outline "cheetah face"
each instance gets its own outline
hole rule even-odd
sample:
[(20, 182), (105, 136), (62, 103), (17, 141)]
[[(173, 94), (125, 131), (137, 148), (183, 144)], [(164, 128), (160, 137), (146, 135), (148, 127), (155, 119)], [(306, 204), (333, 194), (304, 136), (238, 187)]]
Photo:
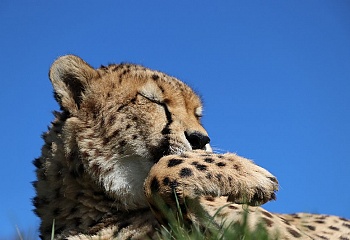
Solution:
[(127, 208), (134, 209), (147, 205), (142, 190), (143, 183), (150, 169), (161, 157), (171, 154), (177, 154), (194, 149), (203, 149), (211, 152), (209, 137), (199, 121), (202, 114), (202, 106), (199, 97), (183, 82), (159, 72), (150, 70), (137, 65), (123, 64), (94, 69), (81, 59), (75, 56), (70, 55), (62, 57), (55, 61), (50, 70), (50, 78), (55, 90), (55, 96), (67, 118), (64, 123), (62, 135), (65, 150), (68, 161), (72, 169), (83, 166), (84, 174), (88, 174), (110, 196), (120, 201)]

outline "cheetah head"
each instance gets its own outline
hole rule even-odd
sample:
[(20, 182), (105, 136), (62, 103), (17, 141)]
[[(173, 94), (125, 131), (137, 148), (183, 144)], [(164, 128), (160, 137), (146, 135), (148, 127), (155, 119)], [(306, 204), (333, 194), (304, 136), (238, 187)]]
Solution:
[(61, 143), (65, 161), (71, 171), (75, 171), (94, 182), (109, 196), (123, 203), (125, 209), (134, 209), (147, 206), (142, 188), (144, 180), (153, 164), (166, 155), (175, 154), (194, 149), (204, 149), (210, 152), (209, 138), (207, 133), (200, 123), (200, 118), (202, 114), (202, 105), (199, 97), (184, 83), (163, 73), (151, 70), (138, 65), (124, 64), (102, 66), (98, 69), (93, 68), (77, 56), (68, 55), (59, 58), (52, 65), (49, 75), (54, 89), (54, 93), (62, 111), (59, 118), (62, 123), (60, 129), (55, 129), (58, 138)]

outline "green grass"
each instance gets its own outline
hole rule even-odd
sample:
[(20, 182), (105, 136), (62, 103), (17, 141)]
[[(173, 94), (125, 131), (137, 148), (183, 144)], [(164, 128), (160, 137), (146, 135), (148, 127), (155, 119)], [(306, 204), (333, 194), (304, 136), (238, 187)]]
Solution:
[[(166, 224), (161, 226), (160, 229), (156, 229), (160, 239), (169, 240), (227, 240), (225, 239), (234, 240), (275, 240), (279, 237), (269, 238), (268, 233), (263, 223), (260, 223), (253, 231), (248, 228), (248, 220), (249, 216), (248, 211), (244, 211), (241, 223), (232, 223), (224, 226), (224, 218), (222, 223), (218, 224), (214, 219), (216, 215), (220, 215), (220, 212), (230, 205), (228, 204), (219, 208), (214, 216), (209, 216), (200, 205), (198, 200), (187, 200), (185, 207), (186, 211), (191, 211), (197, 220), (196, 223), (189, 223), (186, 219), (178, 201), (176, 197), (176, 203), (177, 205), (175, 210), (168, 207), (161, 200), (157, 200), (157, 206), (161, 211), (167, 222)], [(25, 233), (16, 228), (17, 232), (16, 236), (11, 239), (22, 240), (37, 239), (37, 232), (29, 231)], [(54, 240), (54, 234), (55, 222), (53, 220), (51, 240)]]
[[(198, 200), (187, 201), (187, 208), (195, 211), (195, 215), (197, 220), (195, 224), (193, 223), (189, 224), (185, 219), (178, 202), (177, 203), (177, 208), (175, 211), (166, 207), (166, 206), (158, 201), (157, 205), (164, 215), (168, 223), (160, 229), (158, 229), (158, 234), (161, 239), (170, 240), (200, 240), (205, 239), (212, 240), (224, 240), (228, 239), (241, 240), (263, 240), (276, 239), (278, 238), (269, 238), (268, 233), (263, 223), (260, 223), (252, 232), (248, 227), (248, 219), (249, 215), (247, 210), (244, 212), (241, 223), (232, 223), (225, 226), (214, 221), (214, 216), (209, 216), (200, 206)], [(217, 211), (215, 215), (219, 214), (227, 205), (222, 207)]]

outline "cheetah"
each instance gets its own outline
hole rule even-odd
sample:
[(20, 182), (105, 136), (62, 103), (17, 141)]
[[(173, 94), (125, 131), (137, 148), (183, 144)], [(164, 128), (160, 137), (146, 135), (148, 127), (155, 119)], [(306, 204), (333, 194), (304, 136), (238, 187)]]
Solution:
[[(51, 233), (57, 239), (160, 239), (158, 230), (167, 225), (167, 218), (159, 206), (158, 200), (162, 201), (166, 207), (175, 211), (181, 211), (186, 224), (200, 224), (200, 218), (209, 218), (219, 227), (230, 227), (232, 223), (241, 221), (242, 215), (246, 212), (249, 228), (254, 229), (262, 221), (272, 239), (277, 233), (278, 239), (350, 239), (350, 221), (336, 216), (314, 215), (304, 213), (287, 215), (270, 213), (259, 206), (275, 198), (278, 187), (278, 180), (272, 174), (249, 160), (232, 153), (220, 154), (212, 152), (209, 135), (201, 124), (202, 106), (200, 98), (190, 87), (181, 81), (164, 73), (133, 64), (112, 64), (95, 69), (79, 57), (72, 55), (67, 55), (59, 58), (52, 64), (49, 75), (60, 110), (53, 113), (55, 117), (47, 132), (43, 134), (44, 143), (41, 156), (33, 161), (36, 168), (37, 179), (33, 184), (37, 194), (33, 199), (34, 210), (41, 220), (39, 236), (43, 239), (51, 239)], [(197, 214), (198, 208), (204, 215)]]

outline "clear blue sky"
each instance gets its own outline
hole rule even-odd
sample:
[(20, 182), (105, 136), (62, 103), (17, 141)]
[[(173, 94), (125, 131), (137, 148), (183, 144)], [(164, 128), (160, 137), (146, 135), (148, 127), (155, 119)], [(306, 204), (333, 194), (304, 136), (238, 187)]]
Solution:
[(341, 215), (350, 219), (350, 2), (346, 0), (330, 1), (317, 0), (303, 1), (220, 1), (220, 4), (213, 1), (94, 1), (7, 1), (0, 2), (0, 66), (1, 70), (0, 105), (0, 150), (1, 168), (0, 238), (14, 234), (16, 225), (23, 232), (34, 231), (39, 221), (32, 212), (31, 199), (35, 194), (30, 182), (35, 179), (32, 160), (39, 156), (42, 143), (40, 136), (53, 118), (51, 111), (59, 109), (52, 96), (52, 89), (47, 76), (49, 68), (54, 59), (63, 54), (72, 53), (80, 56), (97, 68), (101, 64), (125, 61), (142, 64), (151, 68), (160, 70), (184, 80), (203, 96), (205, 107), (204, 124), (210, 135), (214, 148), (232, 152), (250, 158), (276, 175), (281, 185), (277, 201), (265, 205), (270, 211), (291, 213), (301, 211)]

